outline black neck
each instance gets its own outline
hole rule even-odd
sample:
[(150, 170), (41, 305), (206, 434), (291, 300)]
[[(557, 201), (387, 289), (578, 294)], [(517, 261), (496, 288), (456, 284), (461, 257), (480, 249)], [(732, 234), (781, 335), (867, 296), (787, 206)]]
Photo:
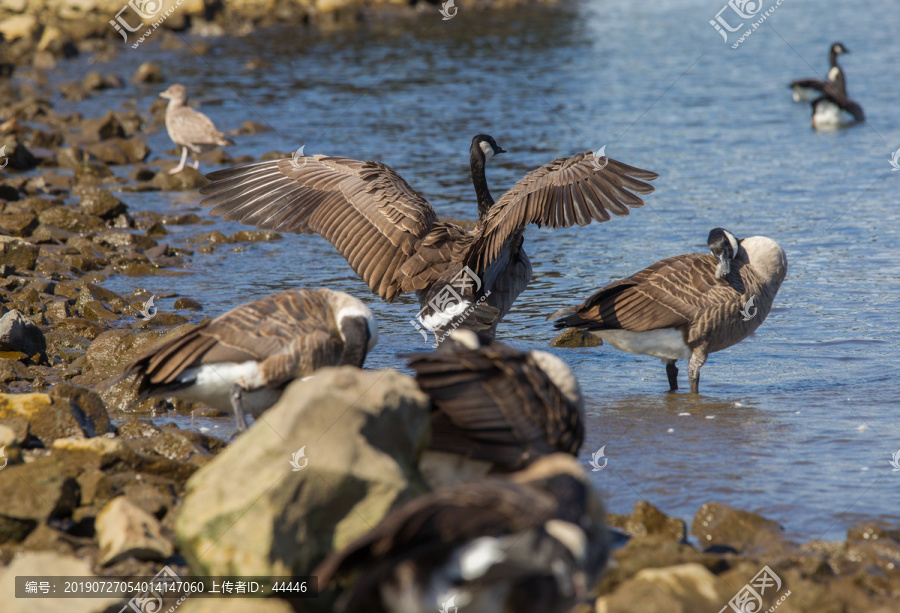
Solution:
[(830, 63), (831, 67), (838, 67), (838, 64), (837, 59), (838, 55), (834, 49), (831, 49), (830, 54)]
[(348, 316), (341, 319), (341, 331), (344, 343), (341, 359), (341, 365), (350, 365), (362, 368), (367, 354), (369, 338), (369, 332), (367, 323), (365, 318)]
[(479, 144), (473, 143), (470, 150), (470, 165), (473, 183), (477, 195), (478, 205), (479, 221), (484, 219), (493, 205), (494, 201), (489, 191), (486, 179), (485, 170), (485, 154), (481, 149)]

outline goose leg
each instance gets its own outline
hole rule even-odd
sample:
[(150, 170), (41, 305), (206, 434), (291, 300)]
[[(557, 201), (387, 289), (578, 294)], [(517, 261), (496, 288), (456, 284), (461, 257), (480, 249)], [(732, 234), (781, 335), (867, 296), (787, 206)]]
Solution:
[(675, 360), (667, 360), (666, 365), (666, 370), (670, 387), (670, 392), (674, 392), (678, 390), (678, 385), (677, 381), (678, 371)]
[(175, 168), (168, 171), (168, 175), (173, 175), (179, 173), (184, 169), (188, 151), (186, 147), (182, 146), (182, 154), (181, 159), (179, 165)]
[(192, 168), (197, 169), (199, 168), (199, 158), (197, 158), (190, 164)]
[(244, 432), (248, 427), (242, 404), (242, 397), (243, 389), (240, 385), (234, 384), (231, 388), (231, 397), (236, 423), (236, 432)]
[(690, 392), (694, 394), (699, 394), (699, 389), (700, 369), (705, 364), (707, 357), (706, 351), (696, 350), (692, 354), (689, 363), (689, 372)]

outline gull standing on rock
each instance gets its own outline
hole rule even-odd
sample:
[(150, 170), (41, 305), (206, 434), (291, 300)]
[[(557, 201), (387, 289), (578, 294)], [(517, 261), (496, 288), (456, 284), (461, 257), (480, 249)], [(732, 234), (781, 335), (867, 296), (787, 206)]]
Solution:
[[(195, 156), (217, 147), (235, 144), (221, 132), (217, 130), (212, 121), (204, 114), (192, 109), (186, 105), (187, 101), (187, 95), (185, 87), (180, 84), (173, 84), (165, 91), (159, 94), (160, 97), (169, 100), (165, 116), (165, 122), (168, 134), (172, 141), (183, 148), (179, 165), (169, 171), (170, 176), (176, 174), (184, 169), (189, 149)], [(196, 170), (199, 166), (199, 158), (192, 165)]]

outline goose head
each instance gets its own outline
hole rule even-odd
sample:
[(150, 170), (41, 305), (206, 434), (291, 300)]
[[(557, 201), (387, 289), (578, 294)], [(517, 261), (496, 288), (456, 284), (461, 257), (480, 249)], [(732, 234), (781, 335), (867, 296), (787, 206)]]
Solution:
[(332, 299), (332, 307), (337, 324), (339, 334), (344, 345), (341, 363), (362, 368), (367, 355), (378, 342), (378, 329), (376, 321), (369, 308), (359, 300), (342, 292), (334, 292)]
[(707, 243), (712, 254), (717, 260), (717, 265), (715, 273), (715, 278), (720, 279), (728, 275), (731, 269), (731, 263), (737, 256), (740, 249), (740, 245), (741, 241), (735, 237), (732, 233), (722, 228), (714, 228), (709, 234)]
[(491, 135), (484, 134), (478, 134), (473, 138), (470, 150), (473, 157), (479, 157), (483, 162), (493, 157), (498, 154), (504, 153), (507, 151), (499, 146)]
[(835, 56), (838, 55), (851, 52), (843, 44), (839, 42), (835, 42), (831, 47), (831, 51)]

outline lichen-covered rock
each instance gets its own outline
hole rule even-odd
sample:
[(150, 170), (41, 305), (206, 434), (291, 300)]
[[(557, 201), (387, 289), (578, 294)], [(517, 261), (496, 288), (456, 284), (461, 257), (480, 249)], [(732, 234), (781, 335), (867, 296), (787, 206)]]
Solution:
[(587, 331), (575, 328), (569, 328), (556, 336), (551, 342), (551, 346), (572, 348), (579, 347), (594, 347), (603, 345), (602, 339), (591, 334)]
[(108, 503), (96, 517), (95, 526), (97, 537), (101, 550), (101, 563), (108, 565), (129, 557), (145, 560), (162, 560), (172, 555), (174, 549), (171, 543), (162, 535), (159, 521), (151, 514), (137, 506), (125, 497), (117, 497)]
[(125, 204), (121, 201), (108, 190), (92, 187), (80, 189), (81, 198), (79, 202), (79, 207), (87, 214), (107, 219), (112, 219), (121, 214), (126, 212), (127, 208)]
[(67, 398), (40, 393), (29, 394), (0, 394), (0, 423), (11, 421), (14, 426), (20, 419), (27, 422), (29, 436), (39, 441), (46, 447), (50, 447), (55, 439), (68, 437), (87, 438), (105, 433), (109, 428), (109, 418), (105, 410), (101, 412), (79, 406), (77, 398)]
[(428, 401), (410, 378), (393, 371), (368, 372), (350, 367), (321, 369), (312, 379), (291, 383), (278, 403), (212, 461), (191, 477), (176, 525), (181, 550), (195, 574), (286, 575), (307, 575), (330, 551), (343, 546), (375, 525), (390, 508), (423, 491), (421, 477), (414, 467), (428, 437)]

